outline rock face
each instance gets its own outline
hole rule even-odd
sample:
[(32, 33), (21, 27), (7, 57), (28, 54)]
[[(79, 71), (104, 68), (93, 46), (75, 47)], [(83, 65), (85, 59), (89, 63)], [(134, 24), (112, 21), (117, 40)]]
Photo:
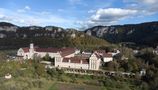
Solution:
[(16, 32), (17, 29), (19, 27), (10, 23), (2, 22), (1, 22), (0, 25), (0, 31), (7, 31)]
[(11, 49), (15, 48), (24, 47), (28, 45), (29, 43), (34, 42), (34, 43), (43, 47), (75, 47), (79, 46), (85, 48), (83, 47), (92, 46), (101, 46), (106, 44), (108, 43), (104, 40), (94, 37), (89, 36), (84, 33), (85, 32), (74, 30), (76, 29), (68, 28), (70, 29), (65, 29), (60, 27), (52, 26), (47, 26), (43, 27), (39, 26), (31, 26), (21, 27), (14, 25), (10, 23), (2, 22), (0, 22), (0, 49)]
[(158, 44), (158, 22), (147, 22), (149, 23), (133, 24), (123, 25), (107, 26), (96, 26), (88, 29), (84, 31), (87, 35), (90, 35), (105, 39), (106, 40), (107, 40), (114, 43), (127, 42), (133, 42), (139, 44), (152, 45), (154, 46)]
[[(88, 36), (93, 36), (104, 39), (107, 41), (114, 43), (129, 42), (135, 43), (141, 45), (147, 45), (154, 46), (154, 47), (158, 45), (158, 22), (152, 22), (137, 24), (120, 25), (108, 26), (96, 26), (88, 29), (84, 31), (78, 31), (74, 29), (70, 28), (71, 29), (64, 29), (60, 27), (50, 26), (43, 27), (39, 26), (34, 26), (20, 27), (13, 24), (4, 22), (0, 22), (0, 48), (3, 48), (7, 46), (8, 45), (14, 46), (16, 45), (20, 45), (16, 42), (24, 42), (20, 44), (23, 45), (27, 45), (31, 42), (30, 41), (38, 40), (38, 41), (42, 40), (46, 41), (47, 40), (49, 41), (51, 39), (55, 44), (54, 40), (59, 41), (63, 39), (67, 39), (67, 40), (64, 41), (65, 43), (68, 42), (68, 39), (67, 38), (78, 38), (78, 37), (82, 38), (86, 38), (88, 34)], [(88, 37), (91, 39), (92, 39), (92, 37)], [(45, 39), (45, 38), (49, 38), (49, 39)]]
[(24, 38), (39, 37), (46, 36), (51, 37), (62, 36), (58, 34), (61, 32), (65, 33), (64, 32), (64, 29), (60, 27), (50, 26), (43, 27), (37, 26), (35, 26), (21, 27), (11, 24), (12, 23), (0, 22), (0, 38)]

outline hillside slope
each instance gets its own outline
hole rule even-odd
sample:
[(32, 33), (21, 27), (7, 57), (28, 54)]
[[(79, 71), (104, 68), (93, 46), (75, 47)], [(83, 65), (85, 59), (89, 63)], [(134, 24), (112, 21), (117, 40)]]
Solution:
[(92, 36), (89, 36), (82, 32), (78, 31), (74, 29), (64, 29), (60, 27), (50, 26), (43, 27), (37, 26), (33, 26), (21, 27), (14, 25), (10, 23), (1, 22), (0, 25), (0, 49), (10, 49), (22, 47), (28, 46), (32, 41), (35, 45), (37, 45), (41, 47), (75, 47), (83, 49), (92, 48), (98, 48), (100, 47), (109, 45), (110, 44), (106, 41), (102, 39), (97, 38)]
[(158, 22), (146, 22), (148, 23), (134, 24), (121, 25), (109, 26), (96, 26), (88, 29), (84, 31), (87, 34), (91, 36), (94, 36), (105, 39), (106, 40), (113, 43), (128, 42), (132, 42), (137, 44), (144, 45), (154, 46), (158, 45)]

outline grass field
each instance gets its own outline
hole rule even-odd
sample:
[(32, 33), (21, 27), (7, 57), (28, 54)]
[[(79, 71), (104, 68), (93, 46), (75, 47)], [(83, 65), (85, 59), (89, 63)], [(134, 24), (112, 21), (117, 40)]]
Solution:
[(43, 78), (39, 79), (27, 78), (14, 78), (9, 80), (4, 80), (2, 81), (1, 79), (0, 86), (1, 89), (0, 90), (102, 90), (101, 87), (97, 86), (93, 86), (89, 85), (80, 84), (66, 83), (57, 81), (47, 80)]
[(100, 90), (102, 89), (98, 86), (84, 85), (75, 84), (67, 83), (58, 83), (60, 82), (54, 84), (47, 90)]

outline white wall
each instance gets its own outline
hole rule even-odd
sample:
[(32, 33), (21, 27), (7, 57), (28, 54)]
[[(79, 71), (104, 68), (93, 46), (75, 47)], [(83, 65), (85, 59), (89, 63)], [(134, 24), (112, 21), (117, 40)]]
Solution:
[(74, 57), (75, 53), (71, 54), (64, 57), (70, 58), (68, 57)]
[(103, 60), (104, 62), (108, 62), (113, 61), (113, 58), (111, 57), (104, 57)]
[(101, 60), (97, 58), (95, 54), (92, 54), (90, 58), (89, 59), (89, 69), (92, 70), (99, 70), (100, 62)]
[(59, 64), (59, 67), (64, 67), (69, 68), (70, 67), (71, 68), (82, 69), (80, 68), (85, 69), (89, 69), (89, 64), (84, 64), (76, 63), (62, 62), (63, 63), (58, 63), (56, 66), (58, 67)]
[(30, 59), (31, 57), (30, 58), (30, 53), (29, 52), (25, 53), (22, 48), (20, 48), (17, 53), (17, 56), (23, 56), (23, 59)]
[(22, 48), (20, 48), (17, 53), (18, 56), (23, 56), (24, 54), (24, 52)]

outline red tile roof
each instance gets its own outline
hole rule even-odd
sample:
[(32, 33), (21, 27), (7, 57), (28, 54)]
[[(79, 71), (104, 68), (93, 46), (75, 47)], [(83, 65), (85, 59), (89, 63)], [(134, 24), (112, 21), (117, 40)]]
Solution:
[(63, 61), (61, 62), (69, 62), (69, 59), (71, 58), (63, 58)]
[(27, 47), (23, 48), (22, 48), (25, 53), (28, 52), (29, 52), (29, 48)]
[[(35, 51), (38, 52), (51, 52), (55, 53), (60, 52), (63, 57), (71, 54), (75, 52), (76, 49), (74, 48), (37, 48), (36, 46)], [(22, 48), (26, 54), (27, 51), (28, 52), (29, 52), (29, 48), (27, 47), (26, 48)]]
[(56, 53), (61, 50), (58, 48), (35, 48), (35, 51), (38, 52), (52, 52)]
[(84, 64), (89, 64), (89, 59), (83, 59), (82, 62)]
[(74, 51), (77, 49), (73, 48), (62, 48), (60, 49), (61, 53), (62, 58), (63, 57), (69, 55), (76, 52)]
[(88, 64), (89, 63), (89, 59), (78, 57), (72, 57), (68, 58), (64, 58), (63, 61), (64, 62), (69, 62), (70, 59), (70, 63), (81, 63), (82, 60), (82, 64)]
[(73, 57), (69, 60), (71, 60), (71, 63), (81, 63), (81, 59), (76, 57)]
[(112, 54), (106, 53), (105, 54), (104, 52), (103, 57), (112, 57)]

